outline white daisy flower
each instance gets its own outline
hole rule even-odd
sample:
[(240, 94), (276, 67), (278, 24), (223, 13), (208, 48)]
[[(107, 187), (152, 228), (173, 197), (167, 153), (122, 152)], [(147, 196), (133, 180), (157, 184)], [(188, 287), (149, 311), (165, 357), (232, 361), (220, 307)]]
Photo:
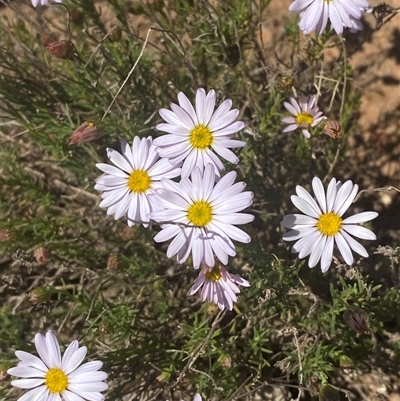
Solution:
[(292, 252), (299, 253), (299, 259), (310, 255), (308, 266), (312, 269), (321, 259), (321, 269), (324, 273), (330, 268), (335, 242), (343, 258), (349, 266), (354, 262), (352, 250), (364, 257), (369, 256), (365, 248), (351, 237), (352, 235), (358, 238), (375, 241), (376, 237), (373, 232), (356, 224), (369, 221), (377, 217), (379, 213), (373, 212), (364, 212), (342, 219), (342, 216), (350, 206), (357, 194), (358, 186), (347, 180), (343, 185), (334, 178), (329, 183), (326, 195), (321, 180), (315, 176), (312, 182), (312, 186), (317, 202), (311, 196), (302, 186), (296, 186), (296, 194), (291, 197), (292, 203), (306, 215), (292, 214), (286, 215), (281, 223), (284, 227), (292, 229), (283, 236), (284, 241), (297, 241), (292, 248)]
[(129, 227), (130, 226), (143, 224), (146, 228), (149, 223), (148, 213), (155, 209), (149, 197), (156, 188), (162, 187), (159, 181), (163, 177), (170, 178), (174, 178), (180, 175), (181, 169), (177, 166), (173, 166), (165, 159), (160, 159), (157, 153), (150, 137), (141, 139), (136, 135), (131, 148), (125, 139), (121, 141), (121, 147), (122, 155), (113, 149), (107, 148), (107, 156), (116, 167), (106, 164), (100, 163), (95, 165), (106, 174), (96, 180), (95, 190), (103, 191), (101, 196), (103, 200), (100, 204), (100, 207), (106, 207), (108, 216), (114, 214), (115, 220), (119, 219), (127, 213)]
[(165, 178), (161, 182), (164, 188), (155, 190), (156, 194), (152, 196), (153, 201), (159, 204), (161, 210), (150, 213), (150, 218), (162, 224), (162, 230), (153, 238), (157, 242), (162, 242), (174, 238), (167, 250), (167, 257), (178, 256), (178, 263), (184, 263), (192, 252), (193, 267), (197, 269), (201, 264), (212, 267), (215, 263), (214, 254), (225, 266), (228, 261), (228, 256), (235, 256), (235, 246), (231, 239), (244, 243), (250, 242), (250, 236), (234, 225), (249, 223), (254, 220), (254, 215), (238, 213), (252, 204), (253, 192), (243, 192), (246, 183), (242, 182), (234, 184), (237, 174), (231, 171), (215, 183), (214, 165), (208, 164), (203, 171), (196, 167), (194, 168), (190, 178), (183, 178), (179, 184)]
[(194, 295), (202, 286), (201, 295), (201, 299), (203, 303), (206, 299), (218, 305), (219, 309), (224, 310), (225, 308), (232, 310), (234, 302), (237, 302), (237, 296), (235, 295), (241, 293), (238, 285), (248, 287), (251, 285), (246, 280), (237, 275), (229, 273), (224, 266), (217, 264), (213, 267), (204, 267), (201, 271), (193, 286), (188, 290), (188, 295)]
[(321, 121), (326, 118), (323, 114), (319, 109), (316, 104), (317, 96), (313, 95), (308, 102), (307, 99), (304, 95), (300, 95), (299, 104), (292, 96), (289, 100), (289, 102), (283, 102), (286, 109), (296, 117), (286, 116), (288, 117), (283, 117), (281, 121), (289, 125), (283, 129), (283, 132), (288, 132), (293, 131), (298, 128), (302, 131), (303, 135), (307, 138), (310, 138), (311, 134), (308, 130), (309, 127), (314, 127)]
[(368, 0), (295, 0), (289, 7), (289, 11), (302, 11), (299, 27), (306, 35), (315, 30), (321, 35), (325, 30), (329, 19), (334, 30), (339, 34), (343, 34), (343, 27), (347, 27), (356, 30), (363, 29), (360, 20), (362, 12), (369, 7)]
[(182, 178), (188, 177), (195, 166), (202, 169), (209, 163), (213, 164), (217, 177), (223, 169), (224, 165), (215, 153), (232, 163), (238, 163), (238, 157), (227, 148), (237, 148), (245, 146), (245, 142), (232, 139), (233, 134), (243, 129), (245, 124), (241, 121), (234, 122), (240, 111), (236, 109), (231, 110), (232, 100), (225, 100), (214, 113), (216, 94), (214, 90), (207, 92), (202, 88), (198, 88), (196, 95), (196, 103), (194, 108), (184, 93), (180, 92), (178, 96), (179, 106), (171, 102), (172, 111), (165, 109), (160, 109), (159, 114), (167, 123), (158, 124), (156, 128), (170, 134), (155, 138), (154, 143), (160, 156), (168, 159), (174, 165), (184, 161), (182, 168)]
[[(50, 2), (47, 0), (31, 0), (33, 7), (37, 7), (39, 4), (42, 5), (46, 5)], [(52, 0), (56, 3), (62, 3), (62, 0)]]
[(85, 400), (94, 401), (101, 401), (106, 398), (99, 392), (107, 390), (109, 386), (102, 381), (108, 377), (107, 373), (98, 370), (104, 365), (101, 361), (92, 361), (79, 366), (87, 354), (87, 346), (80, 347), (77, 340), (72, 341), (65, 351), (62, 358), (57, 338), (52, 331), (48, 331), (45, 337), (39, 333), (35, 335), (35, 346), (40, 358), (24, 351), (16, 351), (16, 355), (20, 361), (16, 367), (10, 368), (7, 372), (11, 375), (24, 378), (10, 382), (13, 386), (25, 389), (32, 389), (22, 396), (18, 401), (81, 401)]

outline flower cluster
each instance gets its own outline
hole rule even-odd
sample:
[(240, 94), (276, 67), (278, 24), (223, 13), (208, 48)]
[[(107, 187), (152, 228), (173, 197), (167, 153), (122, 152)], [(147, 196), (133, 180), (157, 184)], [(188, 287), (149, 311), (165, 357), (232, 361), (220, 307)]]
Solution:
[[(171, 110), (162, 109), (158, 112), (165, 122), (157, 125), (157, 130), (168, 133), (155, 139), (135, 137), (131, 146), (124, 139), (121, 143), (121, 153), (108, 147), (107, 155), (113, 165), (101, 163), (95, 165), (106, 174), (97, 179), (95, 189), (102, 192), (100, 207), (107, 208), (107, 213), (119, 219), (126, 215), (129, 226), (138, 225), (149, 226), (150, 220), (157, 223), (162, 227), (153, 240), (160, 242), (172, 240), (167, 251), (168, 258), (177, 257), (178, 263), (185, 263), (190, 256), (194, 269), (204, 267), (189, 294), (193, 294), (203, 285), (202, 300), (207, 299), (222, 308), (232, 309), (239, 292), (238, 285), (249, 286), (248, 282), (238, 276), (228, 273), (225, 267), (228, 263), (229, 256), (234, 257), (236, 253), (234, 241), (248, 243), (251, 239), (247, 233), (235, 226), (253, 222), (254, 216), (241, 212), (252, 204), (253, 193), (245, 190), (245, 183), (236, 181), (237, 174), (233, 171), (223, 175), (224, 165), (218, 156), (236, 164), (240, 160), (230, 149), (245, 146), (245, 142), (233, 139), (233, 135), (244, 128), (244, 123), (236, 120), (240, 111), (232, 108), (232, 100), (224, 100), (216, 110), (216, 93), (212, 89), (208, 93), (202, 88), (198, 88), (194, 107), (183, 92), (178, 93), (178, 105), (171, 102)], [(180, 177), (180, 181), (173, 180)]]

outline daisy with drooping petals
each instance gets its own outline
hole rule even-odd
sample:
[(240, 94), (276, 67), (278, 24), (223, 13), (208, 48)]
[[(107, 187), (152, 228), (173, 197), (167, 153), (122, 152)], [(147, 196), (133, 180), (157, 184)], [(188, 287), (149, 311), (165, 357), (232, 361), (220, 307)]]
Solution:
[(158, 113), (167, 123), (158, 124), (156, 129), (170, 134), (155, 138), (154, 143), (160, 156), (168, 159), (174, 165), (184, 161), (182, 168), (182, 178), (189, 177), (194, 167), (203, 168), (210, 163), (214, 166), (216, 176), (220, 176), (220, 171), (224, 170), (224, 165), (215, 153), (232, 163), (238, 163), (238, 157), (227, 148), (237, 148), (245, 146), (245, 142), (232, 139), (233, 134), (243, 129), (245, 124), (241, 121), (234, 122), (240, 111), (236, 109), (231, 110), (232, 100), (225, 100), (214, 113), (216, 94), (214, 90), (207, 92), (202, 88), (198, 88), (196, 95), (195, 110), (183, 91), (178, 94), (179, 106), (171, 102), (171, 110), (161, 109)]
[(138, 225), (143, 224), (146, 228), (149, 223), (148, 213), (154, 209), (152, 203), (148, 196), (153, 193), (155, 189), (161, 187), (160, 183), (161, 177), (174, 178), (180, 175), (181, 169), (177, 166), (173, 166), (165, 159), (160, 159), (157, 153), (150, 137), (141, 139), (136, 136), (133, 141), (132, 147), (128, 145), (127, 140), (122, 140), (121, 145), (122, 154), (108, 147), (107, 152), (108, 157), (115, 166), (101, 163), (95, 165), (106, 174), (96, 180), (95, 190), (103, 191), (101, 196), (103, 200), (100, 204), (100, 207), (108, 207), (107, 214), (110, 215), (114, 214), (116, 220), (120, 218), (127, 213), (129, 226)]
[(234, 302), (237, 302), (237, 298), (236, 294), (240, 294), (240, 290), (237, 285), (248, 287), (251, 285), (246, 280), (237, 275), (229, 273), (224, 266), (217, 264), (213, 267), (204, 267), (201, 271), (193, 286), (188, 290), (188, 295), (194, 295), (202, 286), (201, 295), (201, 299), (203, 303), (206, 299), (218, 305), (219, 309), (224, 310), (225, 308), (232, 310)]
[(362, 11), (367, 10), (369, 5), (367, 0), (295, 0), (289, 7), (289, 11), (302, 11), (299, 26), (300, 30), (307, 34), (315, 30), (320, 36), (325, 30), (329, 19), (334, 30), (339, 34), (343, 34), (343, 27), (347, 27), (354, 31), (362, 29), (362, 25), (360, 21)]
[(368, 240), (376, 240), (374, 232), (356, 224), (369, 221), (377, 217), (378, 213), (374, 212), (362, 212), (342, 220), (342, 216), (350, 206), (357, 194), (358, 186), (347, 180), (343, 185), (334, 178), (329, 183), (326, 195), (321, 180), (315, 176), (312, 182), (312, 186), (317, 202), (311, 196), (302, 186), (296, 186), (296, 194), (291, 197), (292, 203), (305, 214), (291, 214), (284, 216), (281, 225), (292, 230), (282, 236), (285, 241), (297, 241), (292, 248), (292, 252), (299, 253), (299, 259), (310, 255), (308, 264), (310, 268), (314, 267), (320, 259), (322, 272), (326, 272), (331, 264), (334, 244), (336, 244), (343, 258), (348, 265), (352, 264), (354, 260), (352, 250), (364, 257), (370, 256), (362, 245), (352, 238), (352, 236)]
[(57, 338), (52, 331), (48, 331), (45, 336), (39, 333), (35, 337), (35, 345), (40, 358), (23, 351), (16, 351), (16, 356), (21, 360), (16, 367), (10, 368), (7, 372), (11, 375), (24, 378), (10, 382), (13, 386), (25, 389), (32, 389), (17, 400), (20, 401), (81, 401), (85, 400), (94, 401), (102, 401), (106, 398), (100, 393), (108, 389), (108, 385), (103, 382), (108, 376), (105, 372), (99, 370), (104, 364), (100, 361), (92, 361), (79, 366), (88, 352), (86, 346), (79, 347), (78, 340), (72, 341), (65, 351), (62, 358)]
[(286, 116), (288, 117), (283, 117), (281, 121), (289, 125), (283, 129), (283, 132), (288, 132), (293, 131), (299, 127), (306, 138), (310, 138), (311, 134), (308, 130), (309, 127), (314, 127), (321, 121), (326, 118), (323, 114), (319, 109), (316, 104), (317, 96), (313, 95), (308, 102), (304, 95), (301, 95), (299, 103), (292, 97), (289, 99), (289, 103), (285, 102), (283, 103), (286, 109), (296, 117)]
[(167, 250), (167, 257), (178, 256), (178, 263), (184, 263), (192, 252), (193, 267), (197, 269), (202, 264), (211, 267), (215, 265), (214, 254), (225, 266), (228, 261), (228, 256), (235, 256), (236, 252), (232, 239), (244, 243), (250, 242), (250, 236), (234, 225), (249, 223), (254, 220), (254, 215), (238, 213), (252, 204), (253, 192), (243, 192), (246, 184), (242, 182), (234, 183), (236, 176), (236, 172), (230, 172), (215, 183), (214, 165), (208, 164), (203, 171), (195, 166), (190, 178), (183, 178), (178, 184), (165, 178), (161, 182), (163, 189), (157, 189), (151, 197), (153, 201), (158, 204), (160, 210), (150, 213), (150, 218), (162, 224), (162, 230), (153, 238), (157, 242), (162, 242), (174, 238)]
[[(39, 4), (42, 5), (46, 5), (50, 2), (47, 0), (31, 0), (33, 7), (37, 7)], [(56, 3), (62, 3), (62, 0), (52, 0)]]

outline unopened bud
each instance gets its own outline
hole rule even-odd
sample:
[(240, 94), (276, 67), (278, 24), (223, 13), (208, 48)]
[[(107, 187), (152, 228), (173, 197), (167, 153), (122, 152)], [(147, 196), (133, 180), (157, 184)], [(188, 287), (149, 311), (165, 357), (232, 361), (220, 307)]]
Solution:
[(10, 240), (10, 230), (6, 228), (1, 228), (0, 231), (0, 242), (6, 242)]
[(0, 366), (0, 382), (2, 382), (6, 379), (7, 375), (7, 368), (5, 366), (1, 365)]
[(60, 41), (56, 41), (52, 42), (47, 45), (45, 45), (46, 50), (56, 57), (63, 59), (69, 59), (72, 57), (74, 49), (74, 45), (69, 41), (62, 40)]
[(84, 123), (79, 126), (79, 127), (75, 129), (70, 138), (70, 140), (69, 145), (73, 145), (79, 143), (91, 141), (97, 139), (99, 135), (99, 129), (95, 126), (93, 122), (84, 122)]
[(47, 46), (54, 42), (55, 42), (54, 38), (53, 38), (49, 35), (46, 33), (42, 33), (40, 37), (41, 43), (45, 46)]
[(230, 356), (226, 355), (223, 355), (219, 357), (219, 361), (222, 367), (227, 369), (231, 368), (232, 364), (232, 360)]
[(44, 264), (45, 263), (49, 260), (51, 253), (49, 249), (45, 247), (40, 247), (36, 249), (35, 252), (34, 256), (38, 263)]
[(137, 229), (134, 227), (132, 227), (126, 226), (120, 235), (121, 239), (126, 240), (130, 240), (134, 239), (137, 235)]
[(219, 309), (217, 305), (213, 303), (209, 303), (207, 306), (207, 309), (208, 315), (213, 316), (217, 315), (219, 311)]
[(35, 288), (29, 292), (29, 301), (33, 304), (39, 304), (48, 301), (51, 297), (54, 291), (53, 290), (51, 286), (45, 286), (47, 285), (43, 286), (40, 286)]
[(119, 259), (117, 254), (112, 254), (108, 257), (107, 264), (107, 268), (110, 270), (115, 270), (118, 268), (119, 264)]
[(77, 25), (81, 25), (84, 21), (84, 14), (76, 8), (71, 8), (70, 11), (70, 21), (75, 24)]
[(343, 133), (342, 127), (341, 125), (338, 121), (334, 120), (329, 120), (325, 123), (324, 128), (324, 133), (329, 136), (336, 139), (341, 137)]
[(346, 324), (349, 327), (358, 333), (361, 334), (367, 333), (369, 331), (367, 323), (366, 318), (365, 312), (362, 309), (358, 308), (352, 308), (354, 307), (347, 309), (344, 313), (343, 317)]
[(121, 40), (122, 36), (122, 29), (118, 26), (113, 26), (111, 31), (110, 32), (108, 36), (112, 42), (118, 42)]

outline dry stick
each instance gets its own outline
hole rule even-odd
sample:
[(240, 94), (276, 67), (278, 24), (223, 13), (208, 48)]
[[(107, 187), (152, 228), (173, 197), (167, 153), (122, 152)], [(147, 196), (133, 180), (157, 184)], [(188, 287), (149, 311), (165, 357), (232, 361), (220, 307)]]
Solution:
[(143, 45), (140, 53), (137, 59), (132, 68), (129, 72), (126, 78), (117, 92), (106, 111), (101, 119), (102, 122), (106, 116), (114, 103), (119, 94), (122, 90), (124, 86), (127, 82), (133, 73), (138, 63), (142, 57), (149, 38), (150, 32), (151, 32), (153, 28), (149, 28), (149, 29), (146, 36), (145, 41)]
[(339, 120), (342, 125), (342, 116), (344, 105), (345, 99), (345, 95), (347, 83), (347, 56), (345, 43), (345, 39), (343, 37), (342, 40), (343, 49), (344, 61), (344, 71), (343, 86), (341, 103), (339, 116)]
[[(301, 357), (301, 353), (299, 344), (296, 332), (295, 330), (293, 333), (294, 334), (295, 344), (298, 353), (299, 369), (299, 376), (300, 382), (299, 380), (300, 385), (303, 385), (303, 369)], [(301, 395), (302, 397), (302, 392), (300, 388), (299, 389), (299, 393), (296, 401), (300, 401)]]
[(353, 202), (353, 203), (357, 201), (362, 193), (367, 192), (389, 192), (392, 190), (394, 190), (400, 193), (400, 189), (397, 188), (393, 186), (388, 186), (386, 187), (382, 187), (378, 188), (361, 190), (356, 197)]

